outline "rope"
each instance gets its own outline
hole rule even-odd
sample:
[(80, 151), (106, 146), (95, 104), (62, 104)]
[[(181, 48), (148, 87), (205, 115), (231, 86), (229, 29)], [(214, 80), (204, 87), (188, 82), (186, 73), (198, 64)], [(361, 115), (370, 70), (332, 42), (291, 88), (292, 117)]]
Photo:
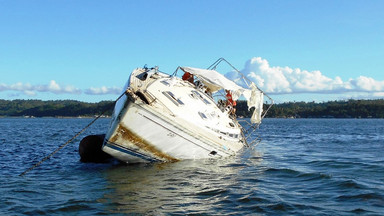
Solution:
[[(85, 127), (74, 136), (65, 143), (59, 147), (51, 153), (45, 157), (33, 166), (26, 170), (18, 176), (22, 176), (24, 175), (30, 171), (34, 169), (44, 162), (44, 161), (48, 159), (58, 152), (60, 150), (70, 143), (77, 137), (81, 134), (87, 129), (97, 120), (106, 112), (110, 109), (110, 106), (104, 110), (104, 111), (95, 118)], [(117, 98), (113, 104), (117, 102), (126, 92), (124, 92)]]

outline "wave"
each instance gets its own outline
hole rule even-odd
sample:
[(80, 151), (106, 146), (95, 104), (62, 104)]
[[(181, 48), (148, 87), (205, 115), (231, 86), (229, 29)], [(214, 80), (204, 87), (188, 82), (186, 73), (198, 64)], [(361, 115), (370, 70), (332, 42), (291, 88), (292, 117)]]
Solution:
[(346, 195), (341, 195), (336, 198), (339, 201), (350, 201), (348, 202), (355, 201), (365, 201), (363, 202), (371, 201), (375, 201), (378, 203), (382, 203), (380, 204), (384, 205), (384, 196), (375, 192), (371, 192), (369, 193), (354, 194)]
[(265, 174), (271, 174), (276, 175), (280, 177), (291, 178), (293, 178), (300, 181), (311, 181), (325, 179), (330, 179), (332, 176), (328, 174), (317, 172), (304, 172), (287, 168), (279, 168), (281, 169), (274, 168), (270, 168), (266, 170), (265, 169)]

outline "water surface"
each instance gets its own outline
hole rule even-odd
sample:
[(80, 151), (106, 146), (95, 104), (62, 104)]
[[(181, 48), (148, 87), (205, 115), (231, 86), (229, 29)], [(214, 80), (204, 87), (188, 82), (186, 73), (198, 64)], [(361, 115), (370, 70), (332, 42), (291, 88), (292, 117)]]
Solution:
[(124, 215), (128, 214), (151, 215), (183, 215), (188, 214), (213, 215), (384, 215), (384, 120), (374, 119), (265, 119), (260, 128), (259, 134), (262, 140), (256, 147), (249, 149), (234, 157), (217, 160), (182, 161), (177, 163), (140, 165), (123, 165), (118, 163), (98, 164), (80, 163), (77, 149), (79, 141), (87, 135), (104, 133), (110, 119), (100, 119), (94, 125), (78, 138), (40, 166), (22, 177), (17, 176), (43, 158), (68, 140), (89, 123), (93, 119), (68, 119), (40, 118), (34, 119), (0, 118), (0, 154), (1, 162), (0, 215)]

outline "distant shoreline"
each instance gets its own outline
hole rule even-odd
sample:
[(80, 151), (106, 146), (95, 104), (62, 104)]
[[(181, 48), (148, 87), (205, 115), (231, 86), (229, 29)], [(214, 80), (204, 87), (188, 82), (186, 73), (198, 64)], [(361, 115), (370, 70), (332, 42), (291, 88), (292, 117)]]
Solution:
[[(93, 119), (97, 117), (95, 116), (53, 116), (43, 116), (39, 117), (31, 116), (0, 116), (0, 118), (4, 118), (21, 119), (43, 119), (41, 118), (50, 119), (50, 118), (53, 119)], [(104, 116), (102, 117), (98, 117), (103, 119), (112, 118), (109, 116)]]
[[(0, 119), (93, 119), (97, 117), (88, 116), (84, 116), (78, 117), (74, 116), (56, 117), (48, 116), (38, 117), (34, 117), (16, 116), (0, 116)], [(353, 117), (347, 118), (327, 117), (310, 117), (306, 118), (296, 117), (265, 117), (264, 119), (309, 119), (384, 119), (384, 118), (374, 118), (370, 117), (362, 118), (351, 118)], [(108, 116), (106, 117), (99, 117), (102, 119), (109, 119), (112, 117)], [(238, 117), (238, 119), (248, 119), (251, 117)]]
[[(345, 101), (332, 101), (319, 103), (313, 102), (290, 102), (273, 105), (266, 115), (267, 118), (332, 118), (359, 119), (384, 118), (384, 99), (370, 100), (351, 100)], [(104, 117), (111, 117), (114, 105), (114, 101), (103, 101), (96, 103), (90, 103), (71, 100), (42, 101), (40, 100), (0, 100), (0, 118), (8, 117), (31, 118), (92, 118), (103, 113)], [(248, 111), (247, 102), (239, 100), (237, 104), (236, 111), (237, 116), (247, 118), (251, 117), (254, 108)], [(267, 105), (263, 107), (266, 109)]]

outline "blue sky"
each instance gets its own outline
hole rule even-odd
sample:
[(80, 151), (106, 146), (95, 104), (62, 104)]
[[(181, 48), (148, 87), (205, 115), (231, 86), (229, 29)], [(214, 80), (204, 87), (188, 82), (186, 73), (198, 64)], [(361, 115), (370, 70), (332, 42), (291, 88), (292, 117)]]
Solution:
[(0, 99), (39, 99), (44, 100), (71, 99), (90, 102), (115, 99), (133, 69), (147, 64), (151, 66), (158, 65), (161, 71), (173, 73), (177, 66), (207, 67), (220, 57), (224, 57), (247, 75), (254, 78), (255, 82), (278, 102), (291, 101), (324, 101), (354, 98), (375, 99), (384, 97), (384, 1), (284, 1), (273, 0), (269, 1), (244, 0), (238, 1), (199, 1), (195, 0), (161, 1), (147, 1), (51, 0), (0, 0)]

